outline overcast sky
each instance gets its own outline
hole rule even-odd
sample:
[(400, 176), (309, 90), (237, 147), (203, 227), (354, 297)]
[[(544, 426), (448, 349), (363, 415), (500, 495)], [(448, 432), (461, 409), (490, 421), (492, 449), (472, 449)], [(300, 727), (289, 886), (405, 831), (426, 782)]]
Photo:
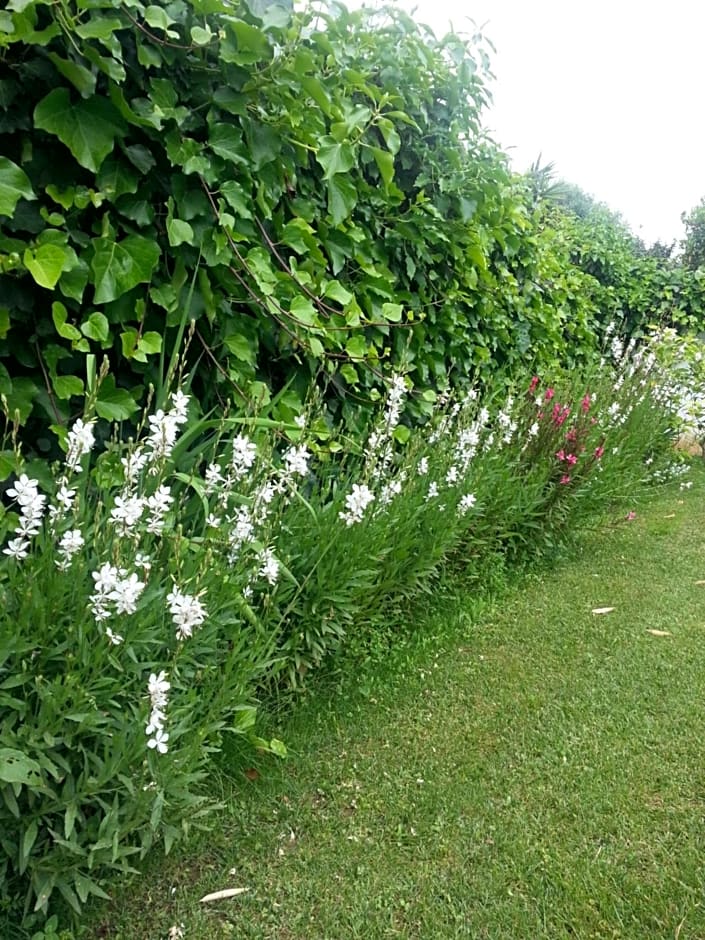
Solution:
[[(542, 153), (542, 162), (555, 162), (558, 173), (623, 214), (635, 233), (647, 242), (682, 238), (681, 213), (694, 207), (705, 194), (705, 3), (701, 0), (501, 0), (395, 0), (398, 4), (442, 35), (451, 21), (457, 31), (475, 32), (469, 17), (480, 25), (497, 50), (493, 57), (493, 105), (484, 122), (511, 157), (515, 168), (523, 171)], [(349, 6), (361, 6), (363, 0), (350, 0)]]

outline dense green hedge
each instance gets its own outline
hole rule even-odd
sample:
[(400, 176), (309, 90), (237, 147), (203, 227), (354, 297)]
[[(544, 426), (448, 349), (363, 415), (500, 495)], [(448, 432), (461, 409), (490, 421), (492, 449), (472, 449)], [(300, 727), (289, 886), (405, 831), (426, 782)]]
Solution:
[(97, 411), (106, 418), (125, 418), (135, 411), (148, 381), (158, 380), (160, 350), (174, 347), (180, 324), (197, 321), (191, 356), (200, 363), (195, 388), (205, 408), (223, 394), (259, 398), (290, 383), (278, 416), (289, 418), (314, 378), (326, 377), (330, 400), (350, 418), (381, 362), (404, 362), (417, 386), (440, 385), (521, 360), (530, 351), (545, 361), (591, 347), (596, 306), (582, 271), (571, 264), (564, 234), (548, 233), (501, 155), (482, 133), (480, 115), (487, 98), (483, 47), (451, 35), (438, 42), (400, 11), (349, 13), (336, 4), (329, 13), (294, 15), (282, 5), (202, 0), (147, 5), (125, 0), (97, 3), (15, 0), (0, 16), (0, 353), (0, 388), (40, 446), (49, 447), (40, 432), (49, 424), (63, 425), (84, 388), (87, 353), (109, 353), (115, 378), (103, 384)]

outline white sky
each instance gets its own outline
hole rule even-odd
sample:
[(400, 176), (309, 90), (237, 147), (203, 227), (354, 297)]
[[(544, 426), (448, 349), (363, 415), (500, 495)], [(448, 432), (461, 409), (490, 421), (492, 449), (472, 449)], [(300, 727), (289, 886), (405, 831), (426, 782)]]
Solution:
[[(705, 194), (705, 2), (699, 0), (440, 0), (392, 0), (442, 35), (451, 21), (458, 32), (475, 32), (470, 17), (497, 48), (492, 60), (494, 105), (485, 116), (485, 125), (510, 156), (516, 169), (523, 171), (542, 153), (542, 163), (555, 162), (557, 173), (621, 213), (637, 235), (648, 243), (657, 239), (668, 241), (682, 237), (681, 213), (694, 207)], [(363, 0), (348, 0), (347, 6), (361, 6)]]

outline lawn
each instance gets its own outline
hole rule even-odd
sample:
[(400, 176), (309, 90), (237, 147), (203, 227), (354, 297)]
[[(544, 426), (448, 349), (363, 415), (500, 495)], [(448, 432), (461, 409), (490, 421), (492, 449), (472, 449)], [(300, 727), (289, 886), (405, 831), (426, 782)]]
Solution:
[[(631, 522), (622, 510), (586, 536), (569, 559), (518, 577), (491, 602), (481, 602), (458, 580), (415, 618), (419, 640), (327, 688), (317, 688), (273, 729), (290, 748), (284, 762), (268, 756), (243, 771), (234, 758), (232, 775), (219, 780), (225, 806), (217, 834), (190, 843), (114, 892), (113, 903), (89, 911), (83, 936), (128, 940), (167, 937), (170, 927), (182, 924), (185, 940), (228, 938), (339, 940), (346, 938), (634, 938), (705, 938), (705, 576), (703, 474), (689, 491), (672, 485), (643, 500)], [(225, 888), (247, 888), (238, 897), (201, 904), (203, 894)]]

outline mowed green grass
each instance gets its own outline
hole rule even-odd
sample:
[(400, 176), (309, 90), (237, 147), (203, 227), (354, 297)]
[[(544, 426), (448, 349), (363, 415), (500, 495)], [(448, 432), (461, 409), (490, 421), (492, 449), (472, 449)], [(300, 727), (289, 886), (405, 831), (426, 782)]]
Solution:
[[(278, 730), (291, 750), (285, 762), (270, 759), (222, 784), (226, 803), (216, 832), (152, 867), (131, 885), (116, 889), (113, 904), (89, 913), (84, 936), (132, 939), (166, 937), (170, 927), (183, 922), (186, 939), (255, 938), (342, 940), (346, 938), (633, 938), (705, 938), (705, 583), (705, 489), (701, 472), (693, 489), (682, 494), (675, 485), (644, 502), (631, 523), (622, 514), (584, 540), (577, 556), (551, 570), (517, 578), (498, 602), (471, 618), (475, 598), (462, 590), (419, 619), (426, 642), (408, 646), (387, 664), (342, 682), (334, 693), (314, 692)], [(248, 888), (240, 897), (204, 905), (198, 899), (207, 892), (232, 887)]]

